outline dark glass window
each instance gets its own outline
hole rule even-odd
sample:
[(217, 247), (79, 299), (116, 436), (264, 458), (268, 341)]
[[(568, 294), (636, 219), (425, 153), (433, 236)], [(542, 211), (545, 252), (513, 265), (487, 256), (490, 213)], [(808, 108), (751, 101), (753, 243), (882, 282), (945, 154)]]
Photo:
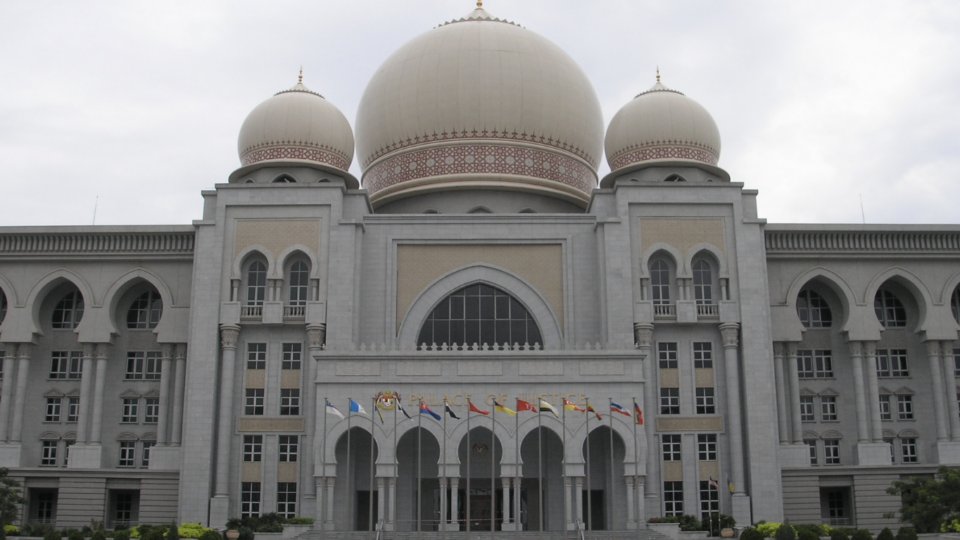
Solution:
[[(960, 287), (957, 287), (954, 291), (951, 297), (951, 308), (956, 321), (960, 324)], [(0, 314), (0, 322), (2, 322), (2, 314)], [(0, 296), (2, 296), (1, 292)]]
[(309, 274), (309, 266), (304, 261), (298, 261), (291, 264), (289, 275), (289, 305), (296, 306), (301, 306), (306, 305), (308, 296)]
[(54, 309), (52, 317), (52, 327), (55, 329), (75, 329), (79, 324), (82, 318), (84, 310), (84, 301), (82, 296), (79, 291), (74, 290), (63, 297), (59, 302)]
[(154, 291), (148, 291), (137, 298), (131, 306), (127, 314), (127, 328), (132, 329), (152, 329), (156, 328), (162, 315), (163, 305), (162, 300), (158, 292)]
[[(4, 292), (0, 289), (0, 324), (4, 321), (6, 315), (7, 309), (7, 300)], [(956, 308), (954, 308), (954, 312), (956, 313)]]
[(712, 269), (710, 264), (706, 261), (701, 259), (694, 263), (693, 268), (693, 278), (695, 298), (697, 304), (712, 304)]
[(829, 306), (822, 296), (810, 289), (805, 289), (800, 292), (797, 301), (797, 307), (798, 315), (803, 325), (808, 328), (826, 328), (832, 326), (832, 313)]
[(429, 315), (420, 330), (418, 344), (425, 345), (438, 344), (484, 344), (502, 346), (517, 344), (542, 344), (541, 332), (536, 322), (523, 305), (509, 294), (488, 285), (475, 284), (456, 291), (440, 302)]
[(654, 304), (670, 304), (670, 273), (668, 264), (662, 260), (657, 260), (651, 263), (650, 267), (652, 294), (652, 299)]
[(247, 287), (246, 285), (247, 296), (246, 305), (262, 305), (265, 299), (266, 283), (266, 265), (259, 261), (255, 261), (248, 267), (247, 274)]
[(902, 303), (893, 293), (886, 289), (882, 289), (875, 295), (875, 311), (877, 318), (884, 327), (906, 327), (906, 311)]

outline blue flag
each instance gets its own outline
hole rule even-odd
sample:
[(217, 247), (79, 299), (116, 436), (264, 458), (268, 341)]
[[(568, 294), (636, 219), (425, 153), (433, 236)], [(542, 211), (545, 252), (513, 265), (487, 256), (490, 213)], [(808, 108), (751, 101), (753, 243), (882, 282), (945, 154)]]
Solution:
[(360, 404), (351, 399), (350, 400), (350, 406), (349, 411), (352, 413), (357, 413), (361, 414), (366, 415), (368, 414)]
[(442, 417), (438, 414), (429, 409), (425, 404), (421, 402), (420, 405), (420, 413), (428, 415), (434, 418), (435, 420), (440, 421), (442, 420)]

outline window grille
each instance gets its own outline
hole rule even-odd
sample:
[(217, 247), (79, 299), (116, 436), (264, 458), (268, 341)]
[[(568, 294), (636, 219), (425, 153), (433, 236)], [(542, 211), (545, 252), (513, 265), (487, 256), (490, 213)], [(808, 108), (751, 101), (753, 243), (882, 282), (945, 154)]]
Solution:
[(662, 439), (663, 461), (681, 461), (681, 435), (677, 434), (673, 434), (671, 435), (662, 435)]
[(133, 303), (127, 313), (127, 329), (155, 329), (158, 325), (162, 315), (163, 305), (162, 299), (158, 292), (151, 290), (139, 296)]
[(680, 413), (679, 388), (660, 388), (660, 414), (667, 415), (679, 415)]
[(716, 414), (715, 388), (695, 388), (696, 414)]
[(66, 294), (58, 303), (53, 311), (51, 324), (53, 329), (75, 329), (79, 324), (83, 316), (84, 310), (84, 301), (82, 296), (79, 291), (74, 291)]
[(694, 342), (693, 347), (694, 367), (697, 369), (713, 369), (712, 348), (712, 342)]
[(698, 459), (701, 461), (717, 461), (718, 457), (717, 444), (717, 434), (697, 434), (698, 452)]
[(420, 329), (417, 343), (422, 346), (452, 344), (480, 345), (484, 344), (501, 347), (526, 344), (531, 345), (543, 343), (541, 332), (534, 318), (520, 302), (505, 292), (485, 284), (475, 284), (459, 290), (440, 301), (427, 317)]
[(824, 328), (832, 326), (832, 313), (830, 307), (821, 295), (814, 291), (809, 289), (805, 289), (800, 292), (797, 301), (797, 307), (798, 315), (802, 324), (808, 328)]
[(662, 342), (657, 344), (659, 365), (659, 369), (677, 369), (678, 367), (677, 343), (673, 342)]

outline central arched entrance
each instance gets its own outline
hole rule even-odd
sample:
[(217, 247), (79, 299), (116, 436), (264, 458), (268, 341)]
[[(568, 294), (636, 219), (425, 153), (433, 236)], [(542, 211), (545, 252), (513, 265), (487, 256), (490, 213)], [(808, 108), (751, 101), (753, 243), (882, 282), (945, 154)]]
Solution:
[(458, 503), (458, 521), (461, 525), (461, 530), (478, 531), (500, 530), (503, 519), (503, 510), (502, 497), (498, 491), (501, 487), (501, 475), (500, 464), (503, 454), (503, 449), (499, 440), (488, 427), (474, 427), (460, 441), (458, 452), (460, 463), (460, 475)]
[(435, 436), (424, 427), (416, 427), (404, 432), (397, 444), (397, 455), (399, 470), (396, 492), (397, 531), (435, 531), (439, 529), (440, 509), (440, 486), (438, 476), (438, 465), (440, 454), (440, 446)]
[(627, 513), (623, 503), (616, 505), (617, 501), (627, 501), (624, 465), (625, 447), (623, 438), (608, 426), (601, 426), (592, 430), (583, 446), (583, 455), (587, 465), (582, 494), (582, 517), (587, 530), (622, 530), (626, 529)]
[(333, 517), (338, 530), (348, 530), (371, 531), (377, 520), (378, 495), (373, 468), (379, 452), (368, 430), (358, 427), (353, 427), (339, 437), (336, 447), (337, 477), (335, 485), (335, 493), (340, 502), (338, 508), (345, 510), (342, 514)]
[(564, 522), (563, 507), (563, 444), (560, 437), (550, 428), (538, 427), (525, 436), (521, 445), (520, 452), (522, 462), (521, 501), (521, 510), (520, 521), (524, 531), (562, 531)]

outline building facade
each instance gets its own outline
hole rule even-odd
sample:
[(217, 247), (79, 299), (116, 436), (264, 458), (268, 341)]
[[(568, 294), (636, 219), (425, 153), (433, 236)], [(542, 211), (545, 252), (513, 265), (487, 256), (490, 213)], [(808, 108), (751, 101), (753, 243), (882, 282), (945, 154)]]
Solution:
[[(335, 106), (300, 82), (255, 107), (240, 129), (240, 168), (203, 195), (203, 218), (187, 226), (0, 228), (0, 463), (26, 486), (23, 519), (77, 527), (102, 518), (109, 526), (178, 520), (222, 527), (228, 518), (272, 512), (314, 518), (322, 530), (549, 530), (635, 530), (657, 516), (730, 514), (742, 525), (758, 521), (824, 522), (879, 530), (900, 501), (884, 492), (891, 481), (960, 463), (960, 344), (960, 226), (771, 225), (757, 215), (756, 196), (719, 167), (720, 133), (706, 109), (660, 81), (625, 105), (605, 129), (595, 90), (575, 62), (552, 42), (479, 9), (418, 36), (389, 56), (366, 88), (354, 129)], [(601, 180), (596, 173), (604, 153), (612, 172)], [(348, 172), (355, 154), (363, 173), (359, 181)]]

